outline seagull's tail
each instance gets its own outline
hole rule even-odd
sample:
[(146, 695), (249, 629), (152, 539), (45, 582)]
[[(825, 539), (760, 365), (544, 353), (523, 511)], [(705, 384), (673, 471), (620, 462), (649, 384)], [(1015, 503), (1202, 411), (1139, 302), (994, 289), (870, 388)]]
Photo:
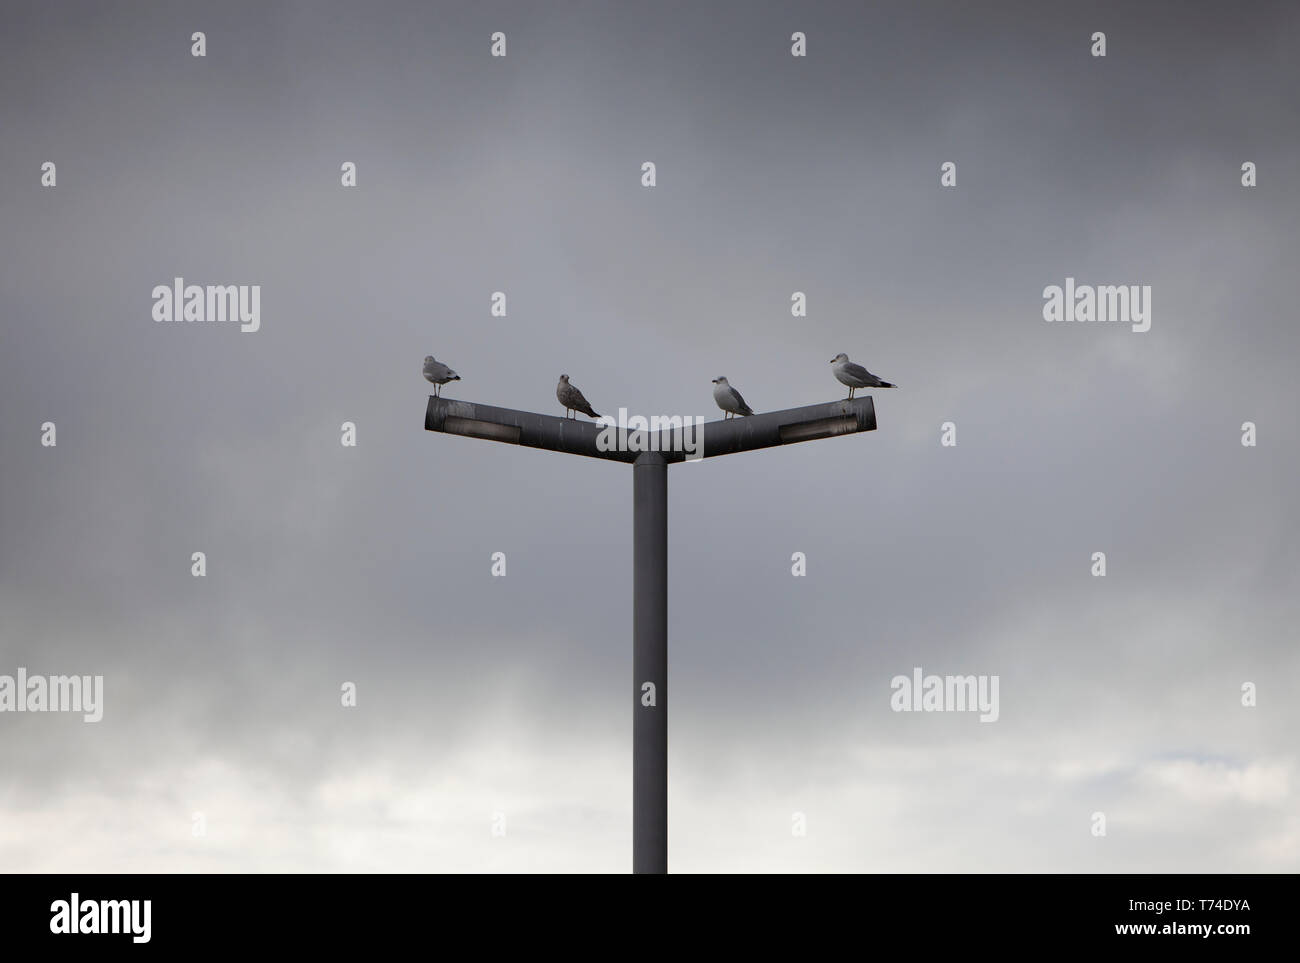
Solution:
[(886, 388), (895, 388), (899, 386), (889, 383), (883, 382), (877, 387)]
[(461, 380), (461, 377), (457, 374), (453, 374), (449, 380)]

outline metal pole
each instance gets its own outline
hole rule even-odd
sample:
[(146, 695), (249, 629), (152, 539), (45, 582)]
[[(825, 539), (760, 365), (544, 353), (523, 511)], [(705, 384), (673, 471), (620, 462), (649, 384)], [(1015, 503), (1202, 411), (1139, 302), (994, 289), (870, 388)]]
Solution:
[(633, 873), (667, 873), (667, 464), (661, 452), (643, 452), (634, 462), (634, 567), (633, 642), (634, 648)]
[[(629, 444), (608, 444), (614, 430), (595, 423), (429, 395), (425, 423), (427, 430), (633, 464), (634, 478), (634, 645), (633, 872), (638, 873), (667, 873), (667, 466), (687, 459), (687, 445), (671, 445), (685, 426), (623, 432)], [(731, 419), (716, 420), (698, 428), (691, 456), (711, 457), (877, 429), (872, 397), (866, 396)]]

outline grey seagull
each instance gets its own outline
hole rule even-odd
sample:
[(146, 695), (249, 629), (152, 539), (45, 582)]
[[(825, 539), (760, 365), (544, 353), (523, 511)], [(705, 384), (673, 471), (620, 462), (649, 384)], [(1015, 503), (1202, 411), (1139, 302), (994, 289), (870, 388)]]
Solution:
[(893, 388), (898, 386), (884, 381), (860, 365), (850, 362), (848, 356), (843, 353), (838, 353), (830, 362), (833, 366), (833, 373), (837, 380), (850, 388), (849, 400), (854, 397), (854, 390), (862, 388)]
[[(579, 411), (594, 419), (601, 417), (593, 409), (578, 388), (570, 384), (568, 374), (561, 374), (555, 395), (565, 409), (567, 418), (571, 411)], [(572, 416), (576, 418), (576, 414)]]
[(435, 384), (435, 395), (440, 395), (440, 386), (454, 380), (460, 380), (460, 376), (446, 364), (436, 361), (434, 357), (430, 355), (425, 357), (423, 371), (425, 379)]
[(725, 412), (724, 419), (736, 415), (749, 416), (754, 414), (753, 410), (746, 404), (743, 398), (737, 390), (730, 386), (726, 376), (713, 379), (713, 397), (719, 408)]

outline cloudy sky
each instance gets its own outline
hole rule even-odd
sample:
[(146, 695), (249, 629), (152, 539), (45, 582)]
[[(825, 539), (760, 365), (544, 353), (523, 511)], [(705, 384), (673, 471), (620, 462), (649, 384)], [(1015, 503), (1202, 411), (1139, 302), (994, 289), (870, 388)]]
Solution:
[[(628, 467), (426, 432), (421, 358), (433, 352), (463, 374), (448, 396), (559, 415), (553, 385), (567, 371), (599, 411), (716, 416), (709, 379), (725, 374), (760, 412), (843, 398), (826, 360), (841, 350), (902, 388), (875, 392), (878, 431), (670, 469), (670, 867), (677, 871), (1296, 871), (1300, 866), (1297, 676), (1300, 596), (1295, 270), (1300, 178), (1299, 11), (1285, 4), (629, 3), (7, 3), (0, 21), (0, 673), (103, 674), (104, 720), (54, 713), (0, 714), (0, 869), (15, 871), (627, 871), (631, 864), (631, 472)], [(178, 276), (197, 284), (261, 284), (261, 330), (153, 321), (151, 289)], [(913, 670), (1000, 677), (1000, 718), (890, 711), (890, 679)], [(1065, 281), (1152, 286), (1152, 328), (1043, 321), (1043, 289)], [(489, 316), (492, 291), (508, 294), (507, 317)], [(808, 317), (791, 317), (792, 292), (807, 293)], [(790, 56), (792, 32), (807, 34), (807, 57)], [(657, 164), (657, 187), (641, 187), (642, 162)], [(939, 186), (943, 162), (957, 164), (957, 186)], [(342, 422), (357, 424), (357, 447), (340, 445)], [(206, 33), (206, 58), (191, 57), (192, 32)], [(357, 707), (340, 706), (343, 682), (356, 683)], [(506, 553), (507, 577), (491, 577), (492, 553)], [(1090, 56), (1094, 31), (1106, 32), (1107, 56)], [(488, 55), (498, 29), (508, 56)]]

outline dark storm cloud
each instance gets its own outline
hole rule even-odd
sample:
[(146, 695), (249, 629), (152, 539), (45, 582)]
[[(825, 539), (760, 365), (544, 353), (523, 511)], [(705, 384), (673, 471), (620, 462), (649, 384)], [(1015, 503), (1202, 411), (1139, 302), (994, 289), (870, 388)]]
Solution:
[[(1300, 855), (1290, 710), (1277, 687), (1296, 672), (1297, 562), (1294, 246), (1299, 16), (1285, 5), (1202, 5), (312, 4), (9, 7), (1, 14), (0, 275), (4, 319), (0, 371), (0, 669), (105, 674), (105, 722), (0, 715), (0, 798), (17, 833), (0, 842), (13, 868), (122, 868), (134, 841), (164, 870), (192, 858), (191, 810), (243, 831), (215, 837), (202, 858), (221, 868), (623, 868), (626, 862), (631, 478), (624, 468), (425, 433), (418, 361), (431, 351), (463, 374), (449, 395), (556, 414), (554, 380), (567, 371), (599, 411), (714, 416), (709, 380), (725, 374), (760, 411), (841, 397), (826, 360), (841, 350), (902, 388), (876, 393), (876, 433), (672, 469), (670, 516), (674, 864), (686, 868), (1180, 868), (1190, 835), (1212, 868), (1295, 868)], [(890, 712), (889, 679), (920, 664), (928, 671), (1001, 674), (1000, 722)], [(262, 330), (151, 321), (151, 288), (174, 279), (262, 285)], [(1042, 321), (1042, 290), (1065, 279), (1153, 286), (1152, 330)], [(1101, 808), (1125, 831), (1118, 855), (1098, 856), (1086, 820)], [(961, 857), (925, 841), (941, 826), (964, 826), (981, 842)], [(489, 811), (514, 812), (508, 850), (486, 848)], [(790, 849), (791, 811), (810, 813), (808, 847)], [(337, 708), (341, 681), (358, 682), (358, 709)], [(1258, 709), (1238, 706), (1244, 680), (1262, 684)], [(492, 30), (508, 33), (506, 59), (487, 56)], [(358, 189), (339, 187), (339, 164), (358, 163)], [(809, 57), (788, 56), (793, 30), (808, 33)], [(1259, 423), (1259, 448), (1238, 444), (1244, 420)], [(1259, 187), (1238, 186), (1244, 160), (1259, 164)], [(38, 188), (43, 161), (58, 163), (58, 187)], [(958, 187), (939, 188), (939, 164), (957, 163)], [(1108, 57), (1087, 55), (1092, 31), (1107, 32)], [(58, 448), (39, 447), (43, 421), (58, 422)], [(495, 290), (509, 295), (507, 319), (487, 315)], [(338, 445), (341, 422), (358, 424), (358, 448)], [(808, 293), (808, 318), (790, 317), (791, 292)], [(208, 57), (189, 56), (192, 31), (207, 32)], [(942, 422), (958, 424), (958, 447), (938, 446)], [(1108, 552), (1107, 579), (1087, 574), (1097, 550)], [(202, 550), (210, 575), (190, 577), (190, 552)], [(654, 191), (638, 186), (645, 160), (659, 168)], [(489, 577), (494, 551), (507, 553), (508, 577)], [(790, 576), (792, 552), (808, 554), (808, 577)], [(1151, 828), (1157, 811), (1184, 836)]]

